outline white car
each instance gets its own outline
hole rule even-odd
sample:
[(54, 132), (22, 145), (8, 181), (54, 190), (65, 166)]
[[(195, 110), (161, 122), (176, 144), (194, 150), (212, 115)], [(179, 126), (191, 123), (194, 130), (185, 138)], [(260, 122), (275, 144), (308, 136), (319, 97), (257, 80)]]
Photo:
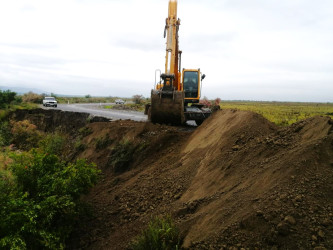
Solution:
[(57, 107), (57, 102), (55, 98), (53, 97), (45, 97), (43, 100), (43, 106), (48, 107)]
[(117, 104), (125, 104), (125, 101), (121, 99), (116, 99), (115, 102)]

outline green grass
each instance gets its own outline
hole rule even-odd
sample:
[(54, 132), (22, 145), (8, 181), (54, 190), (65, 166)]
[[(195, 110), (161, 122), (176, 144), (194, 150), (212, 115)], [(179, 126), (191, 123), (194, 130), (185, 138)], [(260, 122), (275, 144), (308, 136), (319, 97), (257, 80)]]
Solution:
[(40, 107), (36, 104), (30, 103), (23, 103), (19, 104), (14, 104), (9, 106), (9, 107), (2, 109), (0, 109), (0, 121), (4, 120), (10, 112), (12, 112), (16, 110), (23, 109), (34, 109)]
[(315, 116), (328, 116), (333, 118), (333, 103), (304, 103), (282, 102), (246, 102), (238, 101), (232, 102), (224, 101), (226, 102), (221, 102), (220, 107), (223, 109), (232, 109), (247, 110), (255, 112), (262, 115), (267, 119), (272, 122), (278, 125), (286, 126), (307, 118)]
[(137, 237), (135, 241), (132, 244), (131, 248), (134, 250), (150, 250), (148, 249), (154, 250), (158, 249), (159, 250), (175, 250), (180, 249), (182, 243), (179, 229), (175, 225), (171, 217), (169, 216), (163, 218), (155, 217), (157, 218), (152, 219), (147, 228), (143, 231), (141, 235)]

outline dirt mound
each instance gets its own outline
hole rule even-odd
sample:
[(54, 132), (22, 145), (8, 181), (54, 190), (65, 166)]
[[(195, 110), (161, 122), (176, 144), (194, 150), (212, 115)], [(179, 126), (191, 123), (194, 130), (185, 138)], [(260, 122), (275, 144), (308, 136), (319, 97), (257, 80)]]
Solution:
[[(332, 126), (330, 118), (316, 117), (299, 123), (287, 128), (279, 129), (259, 116), (248, 112), (226, 110), (219, 113), (203, 126), (193, 133), (186, 148), (187, 157), (191, 159), (195, 156), (199, 156), (197, 172), (189, 187), (180, 199), (185, 203), (189, 201), (199, 204), (191, 220), (195, 222), (185, 238), (185, 246), (190, 246), (195, 241), (206, 241), (209, 237), (211, 246), (219, 248), (227, 245), (249, 247), (266, 247), (275, 245), (284, 248), (294, 249), (302, 247), (311, 247), (312, 234), (317, 234), (308, 229), (321, 230), (320, 224), (317, 220), (322, 216), (322, 221), (330, 221), (330, 211), (324, 207), (320, 209), (320, 217), (307, 215), (303, 211), (321, 204), (333, 204), (329, 194), (332, 190), (332, 182), (328, 176), (332, 177)], [(312, 175), (316, 175), (318, 180), (323, 180), (321, 187), (316, 186), (314, 178), (309, 179)], [(318, 202), (319, 197), (308, 197), (310, 193), (323, 197), (322, 201)], [(308, 227), (303, 227), (310, 222), (313, 217), (317, 222)], [(197, 248), (204, 248), (206, 244), (197, 243)], [(199, 145), (200, 149), (196, 148), (195, 144)], [(208, 203), (202, 202), (209, 199)], [(288, 218), (292, 218), (290, 223)]]
[(311, 248), (322, 246), (333, 249), (333, 226), (332, 222), (333, 188), (333, 144), (332, 121), (326, 117), (314, 117), (288, 127), (279, 128), (262, 117), (251, 112), (231, 110), (221, 110), (213, 115), (194, 131), (188, 128), (173, 127), (128, 121), (120, 121), (108, 123), (94, 123), (87, 126), (91, 132), (82, 140), (86, 147), (80, 156), (95, 161), (104, 171), (99, 183), (85, 199), (94, 209), (94, 218), (82, 219), (81, 223), (71, 240), (71, 248), (100, 249), (125, 249), (128, 244), (147, 224), (153, 215), (172, 214), (184, 237), (184, 246), (192, 249), (255, 248), (264, 249), (279, 248), (286, 249)]

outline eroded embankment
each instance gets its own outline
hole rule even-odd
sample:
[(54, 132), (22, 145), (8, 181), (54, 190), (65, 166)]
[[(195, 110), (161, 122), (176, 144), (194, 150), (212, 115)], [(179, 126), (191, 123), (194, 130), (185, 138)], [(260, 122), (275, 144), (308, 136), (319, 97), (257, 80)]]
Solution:
[(332, 213), (333, 187), (333, 146), (332, 121), (326, 117), (311, 118), (288, 127), (279, 128), (259, 115), (245, 111), (223, 110), (216, 113), (193, 132), (185, 128), (164, 126), (130, 121), (119, 121), (108, 123), (94, 123), (87, 126), (91, 132), (82, 140), (87, 146), (80, 156), (95, 161), (103, 170), (103, 175), (99, 183), (85, 199), (91, 204), (94, 210), (94, 219), (82, 219), (79, 229), (71, 240), (73, 248), (104, 249), (124, 249), (127, 245), (147, 224), (153, 215), (172, 214), (184, 237), (184, 246), (193, 249), (218, 248), (229, 247), (270, 248), (275, 247), (289, 249), (303, 248), (307, 249), (322, 245), (329, 249), (333, 247)]
[(75, 132), (79, 129), (82, 146), (76, 156), (95, 162), (103, 171), (99, 182), (84, 199), (92, 206), (93, 217), (81, 219), (69, 243), (71, 249), (124, 249), (133, 238), (140, 233), (154, 215), (171, 214), (181, 230), (184, 240), (183, 246), (192, 249), (249, 248), (270, 249), (274, 247), (285, 249), (309, 249), (321, 246), (333, 249), (333, 148), (332, 119), (325, 117), (316, 117), (305, 120), (288, 127), (279, 128), (259, 115), (247, 111), (226, 110), (218, 111), (194, 131), (185, 127), (173, 127), (142, 122), (124, 121), (90, 123), (89, 115), (69, 112), (39, 110), (39, 111), (18, 111), (12, 118), (20, 120), (27, 119), (36, 124), (39, 129), (52, 132), (59, 129), (75, 136)]
[(32, 110), (20, 109), (22, 110), (17, 110), (9, 114), (9, 118), (17, 121), (28, 120), (35, 125), (36, 125), (39, 130), (46, 132), (50, 132), (59, 131), (68, 133), (75, 132), (90, 123), (96, 122), (109, 121), (109, 119), (102, 117), (92, 117), (87, 113), (70, 112), (52, 109), (30, 109)]

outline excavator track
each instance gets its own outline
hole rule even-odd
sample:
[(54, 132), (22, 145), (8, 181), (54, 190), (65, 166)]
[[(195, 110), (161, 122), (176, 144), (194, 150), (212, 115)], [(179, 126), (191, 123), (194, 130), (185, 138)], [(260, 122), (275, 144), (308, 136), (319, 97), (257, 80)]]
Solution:
[(180, 91), (173, 91), (167, 92), (159, 90), (151, 90), (151, 104), (150, 109), (148, 112), (149, 120), (154, 123), (167, 124), (177, 125), (181, 125), (185, 123), (184, 108), (184, 92)]

